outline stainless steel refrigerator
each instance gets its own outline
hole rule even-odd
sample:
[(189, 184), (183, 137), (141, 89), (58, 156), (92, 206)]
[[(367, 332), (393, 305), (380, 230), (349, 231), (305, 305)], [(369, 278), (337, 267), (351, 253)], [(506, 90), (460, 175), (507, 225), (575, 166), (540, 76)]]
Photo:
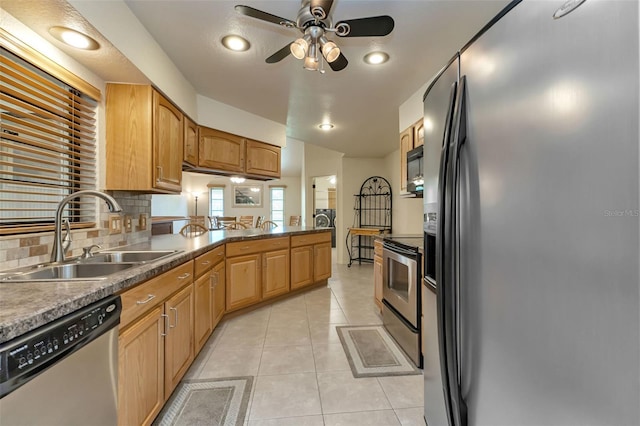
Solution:
[(640, 425), (639, 142), (639, 2), (632, 0), (514, 1), (467, 44), (433, 80), (424, 97), (425, 127), (425, 230), (436, 228), (436, 288), (426, 292), (424, 339), (425, 419), (428, 425)]

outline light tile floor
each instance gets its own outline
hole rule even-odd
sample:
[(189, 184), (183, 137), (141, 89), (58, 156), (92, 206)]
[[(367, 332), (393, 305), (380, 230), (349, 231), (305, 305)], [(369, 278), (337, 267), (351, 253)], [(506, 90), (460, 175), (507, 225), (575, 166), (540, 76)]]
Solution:
[(318, 288), (220, 323), (187, 374), (184, 379), (199, 379), (240, 376), (255, 376), (255, 380), (245, 422), (246, 426), (385, 425), (423, 425), (423, 380), (421, 375), (353, 379), (347, 360), (335, 329), (336, 325), (357, 325), (380, 324), (381, 318), (373, 299), (373, 267), (369, 264), (346, 266), (333, 263), (333, 273), (326, 287)]

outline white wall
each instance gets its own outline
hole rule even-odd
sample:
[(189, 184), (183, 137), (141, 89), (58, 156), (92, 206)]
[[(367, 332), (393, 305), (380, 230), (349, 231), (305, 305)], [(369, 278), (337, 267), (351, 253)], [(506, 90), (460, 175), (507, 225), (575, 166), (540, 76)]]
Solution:
[(400, 151), (399, 149), (385, 156), (385, 164), (386, 162), (391, 177), (390, 181), (392, 185), (392, 202), (393, 206), (392, 211), (392, 228), (393, 234), (416, 234), (421, 235), (423, 231), (423, 198), (405, 198), (400, 195)]
[(198, 124), (220, 130), (283, 147), (286, 146), (286, 126), (253, 114), (197, 94), (197, 105), (198, 115), (196, 119)]

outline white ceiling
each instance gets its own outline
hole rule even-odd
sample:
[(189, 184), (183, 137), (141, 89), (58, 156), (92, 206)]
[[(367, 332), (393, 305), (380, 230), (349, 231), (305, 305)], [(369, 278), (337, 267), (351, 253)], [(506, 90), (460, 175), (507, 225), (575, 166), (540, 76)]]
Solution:
[[(509, 0), (393, 0), (389, 1), (335, 0), (332, 11), (333, 21), (388, 14), (396, 20), (393, 32), (386, 37), (342, 38), (330, 35), (350, 62), (346, 69), (336, 72), (328, 68), (325, 74), (303, 70), (301, 61), (290, 56), (276, 64), (265, 64), (265, 58), (297, 38), (300, 32), (237, 14), (234, 9), (235, 4), (244, 4), (294, 21), (301, 3), (296, 0), (279, 1), (271, 0), (168, 0), (158, 1), (124, 0), (129, 7), (199, 94), (285, 125), (288, 137), (344, 153), (350, 157), (382, 157), (398, 148), (398, 108), (430, 79), (462, 45), (507, 4)], [(70, 6), (62, 0), (3, 0), (1, 7), (48, 39), (47, 26), (66, 24), (58, 19), (68, 19)], [(123, 64), (122, 56), (117, 50), (93, 57), (91, 61), (67, 48), (67, 53), (106, 79), (140, 81), (140, 75)], [(242, 53), (227, 51), (220, 43), (221, 37), (231, 33), (240, 35), (251, 41), (251, 49)], [(372, 50), (384, 50), (390, 55), (390, 62), (379, 66), (366, 65), (361, 58)], [(330, 120), (336, 127), (330, 132), (323, 132), (316, 127), (323, 120)], [(61, 4), (68, 11), (60, 15)]]

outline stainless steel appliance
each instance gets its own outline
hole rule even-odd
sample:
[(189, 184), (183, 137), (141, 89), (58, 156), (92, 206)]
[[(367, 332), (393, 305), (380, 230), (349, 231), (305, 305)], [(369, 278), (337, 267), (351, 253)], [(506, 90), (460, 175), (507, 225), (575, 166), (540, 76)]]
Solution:
[(436, 293), (423, 306), (427, 325), (424, 332), (426, 348), (438, 348), (439, 354), (425, 353), (425, 419), (428, 425), (640, 425), (639, 219), (639, 60), (638, 1), (514, 1), (457, 54), (432, 82), (424, 98), (426, 152), (441, 151), (438, 176), (429, 164), (425, 198), (439, 187), (439, 198), (425, 202), (425, 213), (437, 211)]
[(121, 304), (119, 296), (111, 296), (22, 336), (0, 345), (0, 425), (44, 425), (48, 426), (95, 425), (115, 425), (117, 421), (117, 375), (118, 339), (117, 326), (120, 320)]
[(407, 153), (407, 191), (416, 195), (417, 198), (423, 197), (424, 180), (423, 171), (423, 146), (420, 146)]
[(314, 219), (316, 227), (328, 227), (332, 228), (331, 233), (331, 241), (332, 247), (336, 247), (336, 226), (335, 222), (336, 218), (336, 209), (316, 209), (315, 219)]
[(383, 324), (391, 335), (409, 357), (418, 367), (422, 367), (422, 358), (420, 341), (421, 333), (421, 255), (418, 248), (422, 242), (402, 242), (400, 238), (383, 240)]

